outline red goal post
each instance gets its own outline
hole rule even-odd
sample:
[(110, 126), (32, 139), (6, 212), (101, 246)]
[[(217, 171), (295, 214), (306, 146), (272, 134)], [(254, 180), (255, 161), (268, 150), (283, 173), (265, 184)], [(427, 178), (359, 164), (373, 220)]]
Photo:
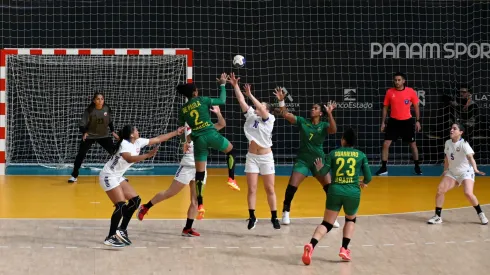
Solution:
[(113, 55), (156, 55), (181, 55), (186, 56), (187, 62), (187, 82), (192, 83), (193, 54), (192, 49), (185, 48), (137, 49), (90, 49), (38, 48), (19, 48), (17, 49), (1, 49), (0, 52), (0, 175), (5, 175), (6, 169), (6, 139), (7, 133), (6, 127), (7, 123), (6, 119), (6, 108), (7, 78), (7, 68), (8, 64), (7, 59), (7, 55), (100, 55), (104, 55), (108, 56)]

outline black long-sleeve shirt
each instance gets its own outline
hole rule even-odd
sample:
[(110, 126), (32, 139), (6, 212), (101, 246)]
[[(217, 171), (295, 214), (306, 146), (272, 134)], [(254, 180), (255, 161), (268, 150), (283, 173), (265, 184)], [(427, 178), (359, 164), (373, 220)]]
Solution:
[[(80, 122), (80, 130), (83, 134), (88, 133), (87, 139), (96, 139), (108, 137), (114, 130), (111, 112), (109, 107), (104, 105), (100, 110), (95, 108), (89, 113), (87, 109), (85, 111)], [(108, 130), (109, 127), (110, 133)]]

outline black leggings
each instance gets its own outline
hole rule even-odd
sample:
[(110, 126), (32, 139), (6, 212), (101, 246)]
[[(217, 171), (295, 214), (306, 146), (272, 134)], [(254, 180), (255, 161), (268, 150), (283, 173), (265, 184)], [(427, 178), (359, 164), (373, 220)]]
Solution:
[(86, 156), (87, 153), (95, 142), (99, 143), (108, 153), (112, 155), (114, 150), (114, 144), (111, 137), (105, 137), (107, 138), (93, 139), (86, 139), (81, 141), (77, 156), (74, 163), (74, 167), (71, 175), (76, 178), (77, 178), (79, 174), (79, 170), (83, 161)]

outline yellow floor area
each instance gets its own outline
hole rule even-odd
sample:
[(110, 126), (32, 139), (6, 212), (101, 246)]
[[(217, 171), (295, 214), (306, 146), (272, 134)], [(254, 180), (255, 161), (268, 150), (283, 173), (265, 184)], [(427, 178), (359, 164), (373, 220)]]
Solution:
[[(80, 176), (77, 184), (67, 184), (67, 176), (2, 176), (0, 180), (0, 218), (109, 218), (113, 210), (111, 202), (100, 187), (96, 176)], [(434, 196), (441, 177), (375, 177), (367, 189), (363, 190), (359, 215), (365, 215), (398, 213), (430, 210), (434, 209)], [(204, 193), (204, 202), (206, 209), (206, 218), (246, 218), (248, 214), (246, 177), (242, 176), (237, 177), (237, 182), (243, 191), (238, 192), (232, 190), (225, 184), (227, 178), (223, 170), (210, 170)], [(325, 204), (325, 195), (320, 185), (315, 179), (310, 177), (301, 184), (292, 203), (291, 217), (322, 217)], [(186, 187), (180, 194), (152, 208), (146, 219), (159, 218), (184, 219), (186, 214), (189, 202), (189, 191)], [(140, 195), (144, 204), (156, 193), (169, 187), (173, 178), (172, 176), (128, 176), (130, 183)], [(470, 206), (463, 193), (463, 188), (459, 187), (450, 191), (446, 196), (444, 208), (452, 208)], [(477, 177), (475, 192), (481, 204), (490, 204), (490, 181), (488, 177)], [(257, 198), (256, 215), (260, 218), (269, 218), (270, 214), (264, 190), (259, 186)], [(277, 209), (281, 211), (284, 194), (288, 181), (288, 177), (276, 176)]]

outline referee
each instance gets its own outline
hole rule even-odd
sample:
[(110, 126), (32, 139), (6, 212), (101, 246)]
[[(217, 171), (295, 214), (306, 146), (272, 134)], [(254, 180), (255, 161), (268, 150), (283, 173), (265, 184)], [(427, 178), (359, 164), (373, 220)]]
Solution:
[[(415, 131), (419, 132), (421, 129), (419, 103), (418, 97), (415, 91), (411, 88), (405, 86), (406, 76), (400, 72), (394, 73), (394, 88), (389, 88), (386, 93), (384, 101), (383, 111), (382, 115), (381, 132), (385, 132), (385, 135), (382, 152), (382, 166), (376, 173), (376, 175), (388, 175), (387, 165), (389, 150), (391, 143), (401, 137), (403, 141), (409, 143), (415, 165), (414, 172), (418, 175), (423, 175), (419, 165), (418, 150), (415, 140)], [(414, 125), (410, 109), (411, 104), (414, 108), (416, 117), (415, 128)], [(388, 107), (391, 107), (390, 118), (387, 125), (385, 123), (388, 111)]]

